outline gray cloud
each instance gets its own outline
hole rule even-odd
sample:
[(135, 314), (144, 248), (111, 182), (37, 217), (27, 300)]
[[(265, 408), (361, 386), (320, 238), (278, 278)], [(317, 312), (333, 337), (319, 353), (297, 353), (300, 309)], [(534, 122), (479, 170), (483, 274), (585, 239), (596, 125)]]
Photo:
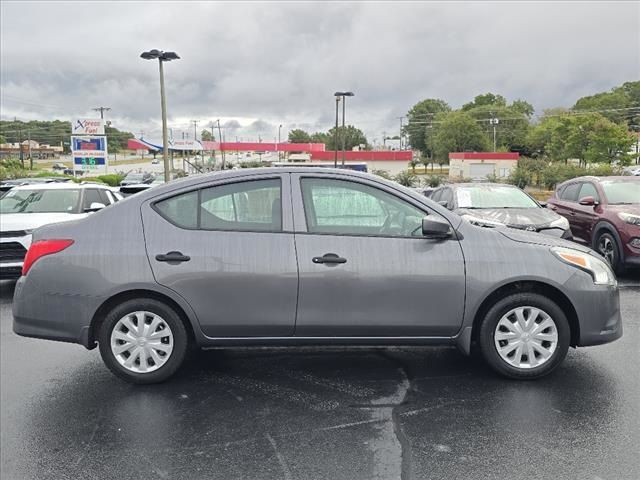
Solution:
[(144, 49), (157, 48), (177, 51), (183, 59), (167, 64), (165, 70), (171, 127), (190, 130), (189, 121), (198, 118), (203, 126), (218, 118), (234, 136), (274, 138), (280, 123), (285, 131), (295, 127), (313, 131), (329, 129), (334, 120), (333, 91), (350, 88), (357, 94), (347, 103), (349, 120), (373, 138), (399, 128), (396, 118), (422, 98), (438, 97), (457, 107), (477, 94), (492, 91), (511, 99), (522, 98), (532, 102), (538, 111), (553, 106), (570, 106), (580, 96), (606, 90), (623, 82), (640, 78), (640, 3), (586, 2), (490, 3), (226, 3), (44, 2), (40, 3), (3, 1), (0, 5), (2, 117), (35, 118), (70, 118), (91, 113), (90, 107), (108, 104), (114, 124), (134, 131), (159, 132), (159, 93), (157, 64), (138, 58)]

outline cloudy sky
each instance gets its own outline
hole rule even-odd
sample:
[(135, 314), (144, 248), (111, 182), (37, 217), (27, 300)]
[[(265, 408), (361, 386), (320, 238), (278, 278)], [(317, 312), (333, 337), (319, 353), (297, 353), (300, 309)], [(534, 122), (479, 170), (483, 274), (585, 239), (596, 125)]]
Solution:
[(199, 129), (218, 118), (227, 126), (227, 141), (235, 136), (272, 141), (282, 123), (284, 136), (288, 129), (327, 130), (334, 121), (334, 90), (352, 90), (357, 95), (347, 102), (347, 120), (365, 131), (370, 140), (381, 140), (383, 131), (396, 135), (400, 117), (417, 101), (430, 97), (443, 98), (454, 108), (487, 91), (503, 94), (509, 100), (521, 98), (530, 101), (540, 114), (545, 107), (570, 106), (581, 96), (607, 90), (626, 81), (640, 80), (640, 2), (585, 2), (360, 2), (346, 3), (276, 2), (187, 2), (3, 1), (0, 5), (1, 54), (0, 63), (1, 117), (23, 119), (70, 119), (76, 116), (92, 116), (91, 107), (109, 106), (108, 118), (119, 128), (159, 137), (160, 104), (157, 64), (138, 58), (142, 51), (154, 48), (177, 51), (182, 60), (166, 64), (165, 73), (170, 124), (176, 136), (181, 129), (193, 131), (189, 120), (200, 120)]

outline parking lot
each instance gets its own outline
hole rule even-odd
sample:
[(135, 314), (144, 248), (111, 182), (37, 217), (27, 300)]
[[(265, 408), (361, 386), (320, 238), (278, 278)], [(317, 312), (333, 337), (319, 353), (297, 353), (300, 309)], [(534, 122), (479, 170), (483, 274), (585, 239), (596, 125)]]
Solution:
[(621, 278), (621, 301), (625, 332), (623, 339), (604, 346), (570, 351), (564, 364), (552, 375), (535, 382), (515, 382), (496, 377), (479, 359), (464, 357), (453, 348), (332, 349), (241, 349), (203, 352), (171, 382), (153, 386), (133, 386), (119, 381), (104, 368), (96, 349), (90, 352), (79, 346), (18, 337), (11, 331), (12, 282), (0, 282), (2, 479), (176, 478), (181, 479), (434, 479), (523, 478), (640, 479), (640, 349), (640, 276)]

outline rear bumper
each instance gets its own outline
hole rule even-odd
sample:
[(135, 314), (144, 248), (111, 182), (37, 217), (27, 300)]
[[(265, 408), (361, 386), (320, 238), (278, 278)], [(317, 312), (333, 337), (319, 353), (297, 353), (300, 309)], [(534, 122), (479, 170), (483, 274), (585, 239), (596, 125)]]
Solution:
[(39, 288), (24, 288), (25, 277), (20, 277), (15, 287), (13, 305), (13, 332), (24, 337), (29, 337), (81, 344), (87, 348), (93, 348), (88, 339), (91, 312), (95, 311), (94, 300), (86, 297), (61, 295), (49, 293)]

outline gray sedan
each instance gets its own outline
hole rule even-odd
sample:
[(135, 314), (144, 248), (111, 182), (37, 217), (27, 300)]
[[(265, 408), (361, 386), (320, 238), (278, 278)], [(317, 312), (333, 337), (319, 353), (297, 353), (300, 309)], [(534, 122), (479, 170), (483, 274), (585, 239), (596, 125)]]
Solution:
[(142, 192), (79, 221), (36, 229), (13, 301), (14, 331), (20, 335), (78, 343), (89, 349), (99, 346), (104, 363), (120, 378), (137, 384), (163, 381), (177, 371), (191, 347), (339, 345), (453, 345), (466, 354), (477, 348), (491, 367), (508, 378), (537, 378), (550, 372), (563, 361), (569, 347), (609, 343), (622, 335), (616, 278), (606, 263), (591, 249), (552, 237), (506, 228), (487, 229), (462, 220), (458, 215), (412, 191), (378, 177), (345, 170), (286, 168), (237, 170), (191, 177)]

